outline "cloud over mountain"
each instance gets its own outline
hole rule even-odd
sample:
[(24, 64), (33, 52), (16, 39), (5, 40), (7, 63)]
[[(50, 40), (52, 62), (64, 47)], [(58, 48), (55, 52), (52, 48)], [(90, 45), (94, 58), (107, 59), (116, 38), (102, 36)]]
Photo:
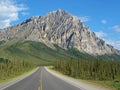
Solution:
[(11, 22), (14, 21), (18, 20), (20, 18), (18, 16), (20, 11), (26, 10), (28, 8), (24, 8), (26, 7), (22, 4), (18, 4), (14, 1), (16, 0), (0, 0), (0, 28), (4, 28), (8, 26), (10, 26)]

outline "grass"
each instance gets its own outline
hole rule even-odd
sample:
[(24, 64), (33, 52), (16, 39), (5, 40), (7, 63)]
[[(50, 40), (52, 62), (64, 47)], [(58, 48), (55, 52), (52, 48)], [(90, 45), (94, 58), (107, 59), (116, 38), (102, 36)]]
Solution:
[(86, 80), (78, 79), (81, 81), (87, 83), (91, 85), (94, 85), (100, 87), (104, 87), (108, 89), (106, 90), (117, 90), (115, 89), (117, 88), (113, 87), (110, 86), (106, 83), (111, 81), (102, 81), (90, 80)]
[(113, 88), (117, 88), (115, 89), (120, 90), (120, 80), (119, 82), (113, 81), (108, 81), (106, 84), (111, 87)]
[(91, 83), (100, 85), (111, 88), (115, 90), (120, 90), (120, 82), (112, 81), (103, 81), (91, 80), (86, 80)]
[(51, 67), (47, 67), (56, 73), (67, 76), (68, 77), (70, 77), (78, 80), (82, 82), (86, 83), (97, 86), (109, 88), (107, 89), (111, 90), (120, 90), (120, 81), (116, 80), (112, 81), (107, 81), (93, 80), (86, 80), (72, 77), (68, 75), (58, 71), (59, 70), (56, 70), (53, 66), (49, 66)]
[(29, 73), (30, 72), (31, 72), (37, 68), (32, 68), (34, 69), (26, 69), (24, 72), (22, 71), (18, 73), (12, 74), (11, 76), (2, 78), (1, 80), (0, 78), (0, 83), (6, 82), (12, 79), (25, 75)]

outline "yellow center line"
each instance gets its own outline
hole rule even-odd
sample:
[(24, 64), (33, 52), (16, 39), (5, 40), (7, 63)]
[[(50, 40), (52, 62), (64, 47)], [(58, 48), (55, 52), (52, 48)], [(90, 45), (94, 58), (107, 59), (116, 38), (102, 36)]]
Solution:
[(42, 89), (39, 87), (38, 87), (38, 90)]
[(42, 90), (42, 73), (41, 71), (40, 78), (40, 87), (39, 85), (38, 90)]
[(41, 83), (40, 87), (41, 85), (41, 90), (42, 90), (42, 71), (41, 74), (41, 82), (40, 85)]

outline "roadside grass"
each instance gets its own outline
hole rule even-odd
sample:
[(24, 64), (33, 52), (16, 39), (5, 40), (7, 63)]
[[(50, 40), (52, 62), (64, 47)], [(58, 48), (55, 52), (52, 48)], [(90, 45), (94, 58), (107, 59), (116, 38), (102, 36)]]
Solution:
[(83, 82), (86, 82), (94, 85), (98, 85), (99, 87), (99, 85), (105, 87), (110, 88), (110, 90), (120, 90), (120, 82), (110, 81), (103, 81), (91, 80), (83, 80)]
[(120, 90), (120, 81), (116, 80), (118, 81), (111, 81), (107, 82), (107, 85), (113, 88), (117, 88), (115, 89)]
[(86, 80), (78, 78), (75, 78), (68, 75), (64, 73), (60, 72), (53, 67), (55, 66), (48, 66), (50, 67), (46, 67), (56, 73), (67, 76), (68, 77), (70, 77), (79, 81), (87, 83), (92, 85), (104, 87), (108, 88), (110, 90), (120, 90), (120, 81), (118, 80), (110, 81), (106, 80), (106, 81), (92, 80)]
[(8, 82), (9, 81), (14, 79), (25, 75), (35, 70), (37, 68), (35, 67), (36, 68), (26, 69), (24, 72), (22, 71), (18, 73), (14, 73), (12, 74), (8, 77), (4, 77), (0, 79), (0, 83)]

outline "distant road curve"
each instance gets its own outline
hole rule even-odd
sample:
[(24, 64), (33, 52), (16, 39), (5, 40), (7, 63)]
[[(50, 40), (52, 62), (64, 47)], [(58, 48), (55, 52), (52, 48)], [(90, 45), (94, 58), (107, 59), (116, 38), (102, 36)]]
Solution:
[(44, 67), (43, 67), (36, 69), (34, 72), (27, 76), (23, 79), (22, 79), (15, 83), (10, 85), (6, 85), (2, 87), (0, 85), (0, 90), (108, 90), (103, 88), (98, 87), (94, 87), (87, 84), (85, 84), (81, 82), (80, 83), (75, 81), (70, 78), (68, 78), (64, 76), (58, 74)]

